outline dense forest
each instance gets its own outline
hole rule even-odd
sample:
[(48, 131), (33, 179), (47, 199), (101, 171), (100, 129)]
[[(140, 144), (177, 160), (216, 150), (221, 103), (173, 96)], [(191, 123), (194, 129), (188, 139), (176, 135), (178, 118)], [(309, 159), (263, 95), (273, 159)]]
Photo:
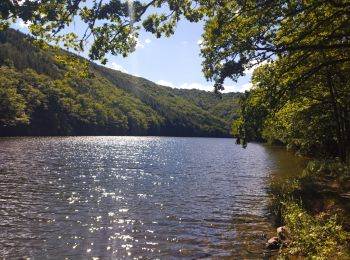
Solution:
[(89, 77), (81, 78), (72, 76), (66, 77), (67, 66), (57, 61), (56, 55), (66, 55), (63, 51), (52, 48), (41, 49), (32, 44), (32, 39), (15, 30), (0, 31), (0, 135), (158, 135), (181, 136), (228, 136), (230, 123), (235, 120), (239, 94), (231, 93), (218, 96), (211, 92), (195, 90), (179, 90), (157, 85), (150, 81), (91, 63), (89, 67)]

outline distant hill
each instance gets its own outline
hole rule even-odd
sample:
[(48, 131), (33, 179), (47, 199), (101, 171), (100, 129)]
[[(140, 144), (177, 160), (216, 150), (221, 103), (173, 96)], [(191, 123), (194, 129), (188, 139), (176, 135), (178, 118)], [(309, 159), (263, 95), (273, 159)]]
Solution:
[(31, 44), (32, 39), (16, 30), (0, 31), (0, 135), (4, 136), (21, 135), (153, 135), (176, 136), (213, 136), (217, 137), (228, 136), (231, 122), (235, 119), (238, 106), (236, 97), (238, 93), (223, 94), (221, 98), (211, 92), (196, 90), (186, 90), (174, 89), (158, 85), (148, 80), (130, 75), (91, 63), (90, 70), (93, 76), (82, 80), (75, 78), (65, 78), (66, 67), (52, 58), (57, 54), (62, 54), (66, 52), (52, 48), (40, 49)]
[(185, 99), (207, 111), (211, 114), (225, 120), (231, 124), (233, 120), (237, 119), (237, 111), (239, 107), (239, 101), (238, 97), (242, 96), (243, 94), (239, 92), (235, 93), (232, 92), (219, 95), (212, 93), (214, 92), (203, 91), (195, 89), (187, 90), (189, 89), (172, 89), (173, 93)]

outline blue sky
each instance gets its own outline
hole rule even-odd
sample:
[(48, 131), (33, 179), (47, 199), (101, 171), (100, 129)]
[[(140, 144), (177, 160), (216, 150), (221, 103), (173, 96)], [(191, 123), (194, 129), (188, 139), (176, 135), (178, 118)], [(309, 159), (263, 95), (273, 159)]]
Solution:
[[(119, 70), (137, 76), (145, 78), (162, 85), (173, 87), (190, 89), (195, 88), (209, 91), (213, 91), (213, 82), (207, 82), (203, 75), (201, 66), (202, 60), (200, 56), (200, 43), (203, 30), (201, 23), (192, 23), (184, 20), (179, 22), (175, 34), (169, 38), (162, 38), (158, 39), (151, 34), (140, 30), (140, 36), (136, 47), (136, 51), (127, 57), (107, 55), (108, 61), (106, 66), (116, 70)], [(237, 83), (227, 80), (225, 83), (225, 92), (245, 91), (251, 87), (250, 81), (251, 75), (251, 71), (247, 71), (246, 76), (240, 78)], [(28, 33), (27, 27), (21, 20), (12, 26), (23, 31)], [(83, 27), (75, 25), (72, 29), (79, 34), (79, 30), (83, 31)]]

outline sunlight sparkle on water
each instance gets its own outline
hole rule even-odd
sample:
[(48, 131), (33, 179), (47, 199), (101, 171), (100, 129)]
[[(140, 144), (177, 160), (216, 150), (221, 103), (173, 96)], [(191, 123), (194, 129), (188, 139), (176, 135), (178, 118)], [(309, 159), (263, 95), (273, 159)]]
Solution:
[[(269, 173), (282, 167), (273, 163), (273, 154), (262, 146), (252, 144), (242, 151), (231, 139), (142, 137), (83, 137), (51, 138), (14, 138), (1, 140), (0, 165), (0, 195), (1, 205), (0, 244), (6, 246), (6, 251), (0, 251), (7, 259), (17, 259), (30, 254), (39, 259), (45, 259), (49, 256), (74, 257), (80, 259), (96, 257), (103, 259), (116, 259), (142, 256), (146, 258), (214, 258), (229, 257), (241, 259), (241, 248), (252, 245), (249, 252), (258, 252), (265, 245), (257, 237), (269, 230), (265, 209), (267, 198), (265, 184)], [(258, 258), (252, 253), (247, 253), (243, 258)], [(240, 248), (232, 247), (233, 240)]]

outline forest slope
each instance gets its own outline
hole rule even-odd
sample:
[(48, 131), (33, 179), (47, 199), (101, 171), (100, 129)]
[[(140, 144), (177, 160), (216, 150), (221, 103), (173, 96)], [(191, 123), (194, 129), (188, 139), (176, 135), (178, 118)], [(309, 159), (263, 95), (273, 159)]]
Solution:
[(32, 45), (32, 40), (23, 34), (13, 30), (0, 31), (0, 135), (156, 135), (179, 136), (228, 136), (230, 122), (235, 118), (237, 106), (236, 93), (224, 94), (221, 99), (211, 92), (195, 90), (179, 90), (158, 85), (148, 80), (130, 75), (95, 64), (90, 62), (90, 71), (92, 76), (82, 80), (77, 77), (64, 77), (68, 69), (55, 59), (55, 55), (65, 55), (64, 51), (49, 48), (43, 50)]

